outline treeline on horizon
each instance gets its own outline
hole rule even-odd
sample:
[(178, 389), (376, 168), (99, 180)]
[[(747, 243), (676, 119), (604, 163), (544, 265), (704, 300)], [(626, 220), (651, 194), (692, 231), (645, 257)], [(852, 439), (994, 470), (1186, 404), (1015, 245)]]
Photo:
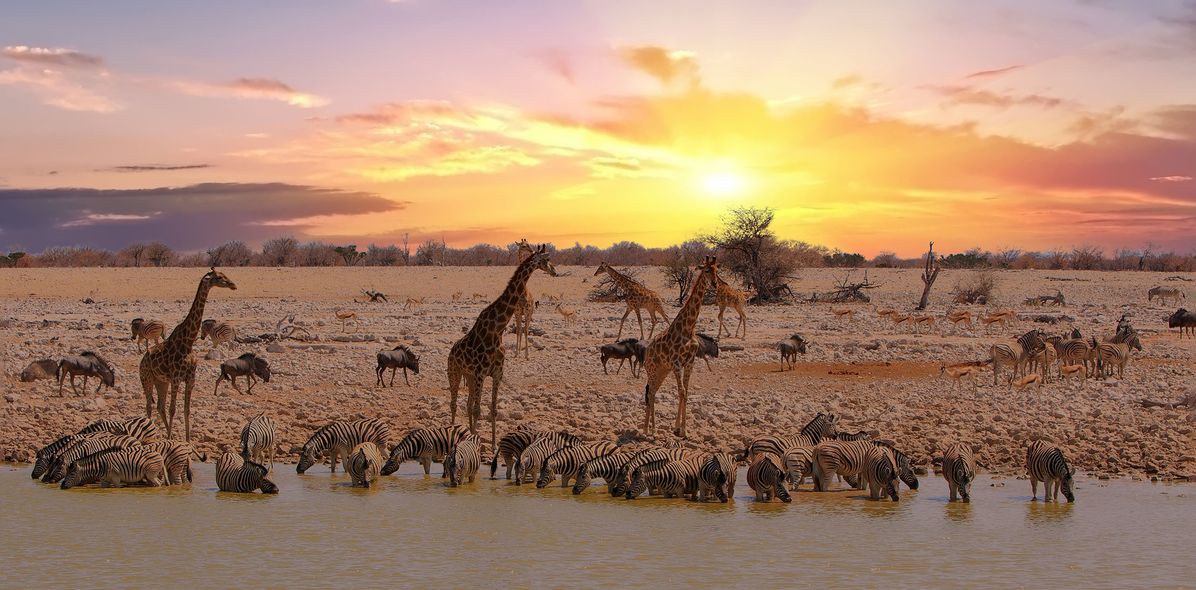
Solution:
[[(340, 245), (319, 241), (301, 242), (289, 236), (267, 240), (258, 251), (241, 241), (231, 241), (201, 252), (177, 252), (161, 242), (135, 243), (117, 251), (86, 247), (51, 247), (38, 254), (15, 252), (0, 256), (0, 266), (21, 268), (54, 267), (227, 267), (440, 266), (503, 266), (516, 264), (518, 243), (505, 245), (481, 244), (457, 249), (430, 239), (412, 250), (408, 245), (370, 245), (359, 251), (356, 244)], [(1196, 272), (1196, 253), (1186, 255), (1147, 247), (1140, 250), (1120, 249), (1107, 253), (1099, 247), (1085, 246), (1039, 252), (1008, 248), (993, 252), (976, 248), (940, 257), (941, 267), (961, 269), (1019, 269)], [(675, 246), (650, 248), (628, 240), (605, 248), (577, 243), (567, 249), (548, 244), (555, 265), (595, 266), (604, 261), (617, 266), (669, 266), (682, 256), (689, 258), (698, 253), (719, 254), (718, 246), (697, 238)], [(922, 266), (925, 256), (904, 259), (889, 251), (870, 258), (800, 241), (777, 240), (773, 255), (789, 259), (787, 266), (799, 268), (835, 267), (842, 268), (916, 268)]]

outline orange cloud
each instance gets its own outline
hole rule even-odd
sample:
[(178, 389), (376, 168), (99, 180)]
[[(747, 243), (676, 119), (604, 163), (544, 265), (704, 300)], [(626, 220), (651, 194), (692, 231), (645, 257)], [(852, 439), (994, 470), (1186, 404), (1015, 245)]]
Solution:
[(675, 81), (686, 82), (691, 86), (697, 86), (700, 81), (698, 64), (693, 53), (684, 51), (672, 50), (657, 46), (646, 45), (620, 48), (618, 52), (623, 59), (637, 69), (654, 77), (665, 85), (670, 85)]
[(280, 81), (268, 78), (239, 78), (225, 83), (211, 83), (181, 80), (174, 81), (170, 86), (180, 92), (194, 96), (254, 99), (279, 101), (301, 108), (313, 108), (329, 104), (329, 99), (299, 91)]

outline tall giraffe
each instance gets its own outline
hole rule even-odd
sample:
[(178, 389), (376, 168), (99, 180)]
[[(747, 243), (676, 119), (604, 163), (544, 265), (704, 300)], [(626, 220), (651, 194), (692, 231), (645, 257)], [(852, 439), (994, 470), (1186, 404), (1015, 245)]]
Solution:
[[(200, 329), (207, 297), (212, 287), (227, 288), (234, 291), (237, 287), (231, 280), (213, 267), (201, 279), (194, 299), (188, 314), (163, 343), (155, 346), (147, 351), (140, 362), (139, 371), (145, 397), (147, 418), (152, 418), (154, 393), (157, 392), (157, 406), (159, 418), (166, 428), (167, 439), (171, 439), (179, 385), (184, 387), (185, 440), (190, 440), (190, 423), (189, 419), (191, 394), (194, 384), (197, 361), (191, 351)], [(166, 413), (165, 398), (168, 391), (170, 395), (169, 419)]]
[(491, 448), (496, 450), (496, 412), (499, 387), (502, 380), (504, 356), (502, 348), (502, 337), (518, 306), (519, 300), (532, 273), (537, 269), (552, 274), (552, 269), (545, 246), (541, 245), (517, 267), (502, 294), (481, 312), (470, 331), (452, 346), (447, 360), (447, 373), (451, 395), (451, 423), (455, 424), (459, 384), (463, 377), (467, 390), (467, 412), (470, 431), (476, 434), (481, 408), (480, 397), (484, 379), (490, 376), (492, 383), (492, 397), (490, 407), (491, 432)]
[(695, 337), (695, 330), (704, 295), (709, 284), (718, 280), (716, 258), (708, 255), (698, 270), (698, 275), (681, 309), (668, 328), (648, 344), (645, 355), (644, 370), (648, 380), (645, 390), (646, 411), (644, 425), (645, 433), (652, 434), (655, 430), (655, 397), (664, 380), (671, 370), (676, 380), (678, 389), (678, 408), (674, 432), (679, 437), (685, 438), (686, 409), (689, 383), (698, 346)]
[[(746, 330), (747, 316), (744, 307), (745, 293), (720, 278), (719, 277), (716, 283), (716, 301), (719, 308), (718, 318), (720, 329), (718, 335), (722, 336), (724, 329), (728, 337), (740, 337), (740, 329), (742, 328), (742, 338), (746, 339)], [(738, 315), (739, 321), (734, 335), (725, 327), (724, 314), (727, 307), (733, 308)]]
[(617, 289), (623, 292), (627, 307), (621, 321), (619, 330), (616, 340), (621, 339), (621, 333), (628, 315), (634, 310), (638, 319), (642, 340), (644, 335), (641, 310), (647, 310), (650, 315), (651, 324), (648, 336), (649, 338), (653, 335), (656, 322), (656, 314), (659, 313), (666, 324), (670, 321), (665, 313), (663, 303), (658, 295), (652, 290), (635, 280), (617, 271), (606, 262), (602, 262), (594, 274), (596, 276), (606, 272), (616, 284)]

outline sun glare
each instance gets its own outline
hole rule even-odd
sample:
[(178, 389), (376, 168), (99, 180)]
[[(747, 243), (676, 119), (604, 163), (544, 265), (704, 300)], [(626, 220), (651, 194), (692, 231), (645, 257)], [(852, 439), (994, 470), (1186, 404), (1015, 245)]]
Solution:
[(721, 197), (739, 195), (743, 193), (746, 185), (745, 178), (740, 174), (734, 171), (726, 170), (720, 170), (706, 173), (702, 176), (700, 182), (702, 190), (709, 195)]

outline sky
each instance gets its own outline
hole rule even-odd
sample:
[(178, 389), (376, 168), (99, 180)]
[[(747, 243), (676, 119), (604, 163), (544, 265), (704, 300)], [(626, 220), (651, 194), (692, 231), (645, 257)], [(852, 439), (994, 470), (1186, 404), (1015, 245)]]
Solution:
[(211, 0), (200, 2), (49, 0), (0, 5), (0, 250), (82, 245), (115, 249), (132, 242), (159, 240), (181, 250), (200, 250), (234, 238), (253, 244), (278, 236), (361, 244), (442, 239), (453, 246), (529, 241), (605, 246), (624, 240), (662, 247), (715, 228), (728, 207), (773, 207), (778, 236), (871, 255), (884, 251), (916, 256), (932, 238), (941, 252), (970, 249), (1139, 248), (1148, 243), (1186, 253), (1196, 249), (1196, 1), (902, 1), (480, 0)]

